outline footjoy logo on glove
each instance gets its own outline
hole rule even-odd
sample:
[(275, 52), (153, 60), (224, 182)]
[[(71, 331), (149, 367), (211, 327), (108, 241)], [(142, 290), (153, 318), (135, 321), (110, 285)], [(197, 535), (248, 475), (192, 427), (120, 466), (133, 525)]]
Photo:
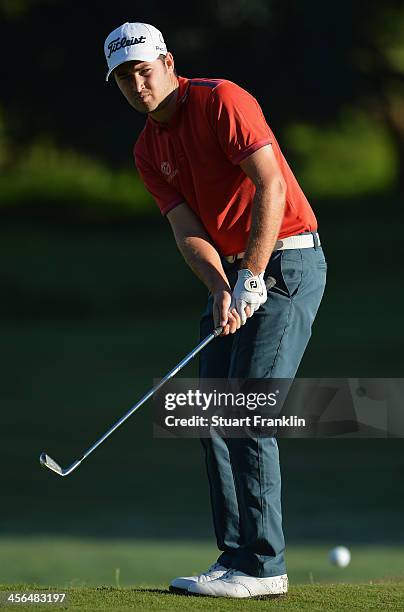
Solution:
[(113, 53), (125, 47), (140, 44), (146, 42), (146, 36), (141, 36), (138, 38), (134, 37), (127, 39), (129, 38), (124, 37), (120, 39), (118, 38), (111, 41), (108, 45), (109, 52), (108, 59), (110, 58)]
[(247, 278), (244, 284), (245, 288), (249, 291), (251, 291), (255, 292), (259, 291), (259, 287), (258, 283), (255, 279), (249, 278), (248, 280)]

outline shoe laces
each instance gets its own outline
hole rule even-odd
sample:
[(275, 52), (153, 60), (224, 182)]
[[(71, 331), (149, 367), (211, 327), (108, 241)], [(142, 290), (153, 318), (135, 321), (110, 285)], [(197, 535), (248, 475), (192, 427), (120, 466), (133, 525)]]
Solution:
[(220, 569), (224, 567), (220, 564), (221, 563), (215, 562), (215, 563), (211, 565), (205, 573), (207, 573), (220, 570)]
[(240, 570), (234, 569), (230, 569), (222, 576), (222, 580), (228, 579), (229, 578), (239, 571)]

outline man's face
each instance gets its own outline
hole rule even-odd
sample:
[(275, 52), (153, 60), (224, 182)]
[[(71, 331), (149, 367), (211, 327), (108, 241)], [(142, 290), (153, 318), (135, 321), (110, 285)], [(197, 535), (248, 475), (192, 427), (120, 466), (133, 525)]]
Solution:
[(164, 63), (159, 58), (153, 62), (133, 61), (126, 62), (117, 67), (114, 72), (115, 79), (121, 91), (131, 106), (136, 110), (142, 113), (150, 113), (158, 109), (159, 105), (163, 102), (172, 91), (173, 60), (171, 54), (168, 54)]

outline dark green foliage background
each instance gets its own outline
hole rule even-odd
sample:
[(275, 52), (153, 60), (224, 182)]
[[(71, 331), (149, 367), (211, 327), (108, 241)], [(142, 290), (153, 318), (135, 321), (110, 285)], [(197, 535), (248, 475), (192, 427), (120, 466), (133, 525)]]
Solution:
[[(173, 52), (181, 75), (231, 78), (255, 95), (316, 212), (329, 268), (327, 289), (299, 375), (304, 376), (403, 377), (404, 368), (402, 245), (404, 175), (403, 6), (397, 1), (354, 3), (345, 0), (335, 3), (251, 0), (210, 0), (197, 4), (150, 1), (141, 8), (128, 1), (69, 3), (65, 0), (0, 0), (1, 38), (4, 53), (0, 94), (0, 552), (4, 560), (15, 551), (6, 581), (13, 582), (24, 564), (24, 581), (51, 576), (85, 576), (87, 559), (99, 555), (90, 578), (96, 585), (101, 575), (113, 580), (113, 556), (103, 563), (102, 542), (133, 537), (145, 543), (119, 558), (132, 562), (124, 578), (128, 585), (136, 572), (149, 582), (168, 579), (172, 541), (179, 543), (173, 562), (175, 571), (199, 571), (211, 554), (212, 531), (208, 490), (199, 441), (152, 439), (151, 404), (145, 406), (68, 479), (60, 479), (39, 467), (39, 453), (45, 450), (64, 465), (73, 461), (197, 343), (199, 318), (207, 292), (182, 261), (166, 221), (161, 218), (133, 169), (132, 146), (145, 121), (125, 104), (113, 83), (105, 86), (104, 36), (125, 20), (142, 20), (159, 26)], [(298, 580), (310, 580), (310, 557), (328, 580), (339, 579), (324, 567), (322, 545), (366, 545), (356, 556), (365, 558), (367, 544), (375, 566), (365, 572), (352, 562), (352, 579), (390, 574), (391, 544), (396, 568), (402, 543), (404, 444), (402, 440), (281, 440), (280, 445), (283, 476), (284, 528)], [(51, 542), (57, 547), (57, 536), (77, 536), (66, 549), (65, 562), (50, 574)], [(154, 547), (166, 540), (166, 548), (154, 573)], [(40, 555), (29, 536), (47, 536)], [(87, 558), (85, 537), (93, 537), (101, 547), (93, 546)], [(196, 362), (182, 372), (187, 378), (196, 374)], [(142, 551), (149, 550), (144, 573)], [(196, 562), (188, 569), (189, 554)]]

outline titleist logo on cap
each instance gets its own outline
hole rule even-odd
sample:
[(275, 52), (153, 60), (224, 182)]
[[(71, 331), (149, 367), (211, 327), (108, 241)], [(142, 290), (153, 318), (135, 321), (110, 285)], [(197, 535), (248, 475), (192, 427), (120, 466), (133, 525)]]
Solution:
[(149, 62), (155, 62), (160, 54), (167, 55), (167, 49), (161, 32), (151, 25), (138, 22), (131, 23), (126, 22), (111, 32), (106, 39), (104, 45), (104, 50), (108, 66), (108, 71), (106, 77), (107, 81), (115, 68), (123, 63), (130, 61)]
[(140, 44), (146, 42), (146, 37), (144, 36), (128, 38), (124, 36), (125, 37), (113, 39), (108, 45), (109, 52), (108, 59), (110, 58), (113, 53), (125, 47)]

